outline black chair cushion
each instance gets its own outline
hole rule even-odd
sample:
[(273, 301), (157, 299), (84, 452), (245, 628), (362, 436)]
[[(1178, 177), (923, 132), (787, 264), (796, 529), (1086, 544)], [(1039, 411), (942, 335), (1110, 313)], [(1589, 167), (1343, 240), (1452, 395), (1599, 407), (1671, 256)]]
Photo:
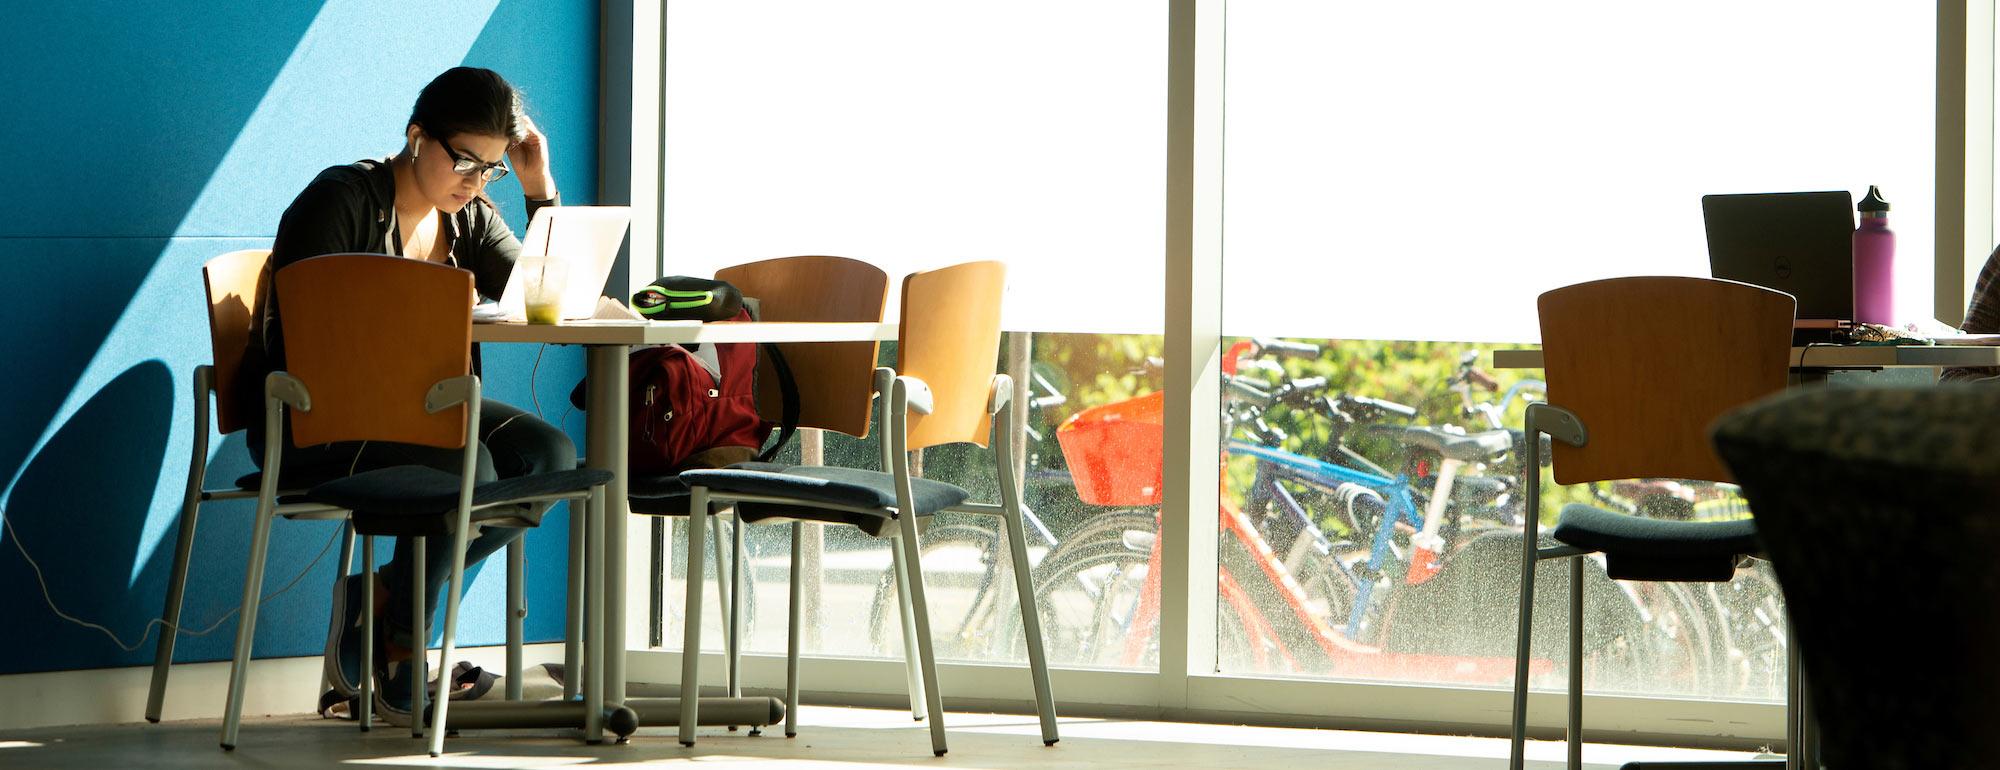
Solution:
[[(458, 475), (426, 466), (411, 465), (374, 470), (319, 484), (306, 492), (306, 499), (352, 510), (356, 533), (367, 535), (427, 536), (448, 534), (456, 512), (460, 484)], [(613, 473), (596, 469), (575, 469), (490, 481), (473, 486), (473, 505), (486, 505), (553, 494), (583, 494), (593, 486), (610, 482)], [(522, 506), (499, 506), (472, 513), (474, 522), (505, 526), (538, 527), (540, 518)]]
[[(681, 480), (690, 485), (701, 485), (717, 491), (785, 497), (802, 501), (798, 504), (738, 503), (739, 515), (744, 521), (753, 522), (776, 519), (789, 519), (850, 524), (875, 537), (884, 534), (894, 521), (892, 513), (897, 503), (894, 479), (891, 473), (826, 466), (797, 466), (781, 471), (729, 469), (682, 472)], [(962, 503), (970, 497), (969, 492), (955, 485), (916, 477), (911, 482), (916, 516), (925, 516)], [(863, 512), (814, 507), (813, 502), (867, 509)]]
[[(289, 469), (281, 475), (280, 482), (282, 490), (304, 490), (348, 475), (345, 468), (326, 465), (317, 465), (303, 468)], [(260, 490), (263, 473), (259, 470), (240, 477), (234, 482), (237, 489), (255, 492)]]
[[(678, 473), (664, 474), (633, 474), (628, 477), (627, 487), (630, 509), (633, 513), (667, 516), (687, 516), (689, 495), (688, 487)], [(792, 466), (774, 463), (752, 461), (730, 465), (728, 469), (781, 472)]]
[(1683, 581), (1727, 581), (1733, 574), (1737, 556), (1759, 553), (1755, 524), (1751, 519), (1711, 522), (1675, 521), (1624, 515), (1581, 504), (1566, 505), (1551, 536), (1558, 542), (1607, 554), (1607, 572), (1616, 579)]

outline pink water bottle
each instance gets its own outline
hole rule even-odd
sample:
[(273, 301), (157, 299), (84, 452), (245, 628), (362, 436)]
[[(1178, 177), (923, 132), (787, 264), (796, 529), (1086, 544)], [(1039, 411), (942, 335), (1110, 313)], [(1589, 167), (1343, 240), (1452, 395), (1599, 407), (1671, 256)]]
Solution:
[(1865, 198), (1857, 204), (1859, 223), (1852, 240), (1853, 302), (1854, 321), (1893, 326), (1896, 322), (1894, 303), (1894, 235), (1887, 225), (1888, 202), (1882, 199), (1876, 187), (1871, 185)]

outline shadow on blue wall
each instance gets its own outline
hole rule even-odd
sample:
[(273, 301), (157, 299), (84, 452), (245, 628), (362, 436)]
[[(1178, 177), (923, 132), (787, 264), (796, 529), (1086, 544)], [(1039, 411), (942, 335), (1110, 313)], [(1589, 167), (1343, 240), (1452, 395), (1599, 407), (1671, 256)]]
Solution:
[(178, 3), (23, 4), (11, 10), (0, 48), (9, 52), (0, 100), (8, 106), (9, 119), (0, 122), (0, 146), (35, 149), (9, 159), (18, 178), (37, 181), (34, 194), (17, 196), (12, 214), (0, 220), (0, 282), (18, 289), (0, 309), (0, 328), (49, 330), (10, 344), (10, 358), (30, 363), (37, 376), (10, 382), (0, 417), (0, 468), (17, 468), (76, 384), (79, 376), (161, 254), (320, 9), (318, 2), (272, 4), (239, 0), (204, 4), (199, 14)]
[[(565, 202), (588, 203), (596, 198), (597, 4), (533, 0), (450, 0), (422, 11), (435, 25), (462, 22), (447, 35), (432, 27), (402, 30), (435, 46), (416, 57), (376, 17), (417, 13), (386, 0), (272, 3), (231, 0), (200, 4), (140, 0), (22, 5), (0, 30), (0, 102), (7, 105), (0, 146), (33, 149), (10, 158), (10, 171), (34, 194), (17, 196), (0, 226), (0, 283), (12, 292), (0, 310), (10, 361), (17, 370), (0, 394), (0, 469), (21, 474), (2, 512), (46, 571), (59, 605), (134, 642), (161, 607), (188, 448), (187, 373), (209, 357), (198, 264), (227, 250), (267, 246), (285, 203), (320, 168), (394, 150), (415, 89), (354, 81), (353, 73), (324, 70), (369, 55), (378, 70), (410, 61), (407, 75), (426, 79), (457, 60), (497, 69), (521, 86), (551, 140)], [(124, 653), (98, 632), (61, 622), (46, 608), (11, 539), (0, 533), (0, 584), (16, 587), (0, 649), (0, 674), (149, 663), (153, 640)], [(302, 521), (274, 526), (267, 594), (320, 558), (290, 594), (264, 607), (256, 646), (260, 657), (316, 654), (323, 639), (335, 524)], [(232, 501), (203, 507), (183, 618), (191, 627), (214, 623), (238, 603), (252, 505)], [(563, 575), (565, 520), (554, 514), (530, 540), (530, 639), (559, 637)], [(490, 394), (516, 403), (528, 402), (531, 347), (487, 356)], [(299, 88), (323, 83), (366, 92), (366, 120), (308, 122), (292, 116), (301, 102), (339, 113), (350, 106)], [(473, 586), (462, 641), (491, 644), (498, 638), (497, 582)], [(214, 442), (209, 486), (226, 485), (249, 467), (239, 435)], [(235, 625), (225, 621), (211, 636), (181, 639), (178, 661), (226, 659)], [(581, 374), (580, 354), (552, 351), (541, 367), (542, 392), (564, 389)], [(511, 223), (523, 226), (517, 185), (492, 190)], [(379, 59), (382, 48), (412, 54)]]
[[(159, 481), (173, 406), (173, 383), (168, 368), (160, 361), (147, 361), (126, 371), (93, 396), (44, 447), (18, 481), (6, 519), (29, 553), (35, 555), (50, 578), (47, 588), (61, 607), (86, 608), (93, 617), (122, 617), (154, 611), (134, 606), (144, 601), (128, 588), (150, 502), (142, 497), (100, 494), (104, 490), (151, 489)], [(89, 665), (99, 659), (105, 639), (96, 631), (64, 623), (37, 635), (0, 633), (0, 660), (32, 660), (43, 670)], [(39, 602), (36, 577), (21, 559), (0, 560), (0, 585), (13, 586), (24, 610)]]

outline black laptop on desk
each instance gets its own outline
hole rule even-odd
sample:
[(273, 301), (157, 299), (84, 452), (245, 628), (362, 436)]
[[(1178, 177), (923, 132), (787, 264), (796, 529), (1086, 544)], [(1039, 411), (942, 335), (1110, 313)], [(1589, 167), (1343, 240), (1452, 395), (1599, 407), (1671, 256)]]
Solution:
[(1825, 341), (1838, 323), (1853, 319), (1852, 235), (1854, 206), (1850, 191), (1707, 195), (1702, 200), (1712, 276), (1759, 285), (1789, 293), (1797, 299), (1795, 342)]

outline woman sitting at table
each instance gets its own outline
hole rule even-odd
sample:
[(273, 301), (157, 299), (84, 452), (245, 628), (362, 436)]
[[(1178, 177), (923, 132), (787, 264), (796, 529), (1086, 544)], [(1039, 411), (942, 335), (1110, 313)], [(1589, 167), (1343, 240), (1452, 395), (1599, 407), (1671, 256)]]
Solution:
[[(517, 171), (529, 213), (557, 202), (545, 139), (525, 114), (517, 91), (493, 70), (459, 67), (437, 76), (418, 95), (398, 154), (385, 158), (326, 168), (297, 196), (280, 221), (270, 256), (274, 272), (301, 260), (329, 253), (379, 253), (448, 264), (472, 271), (479, 294), (499, 297), (522, 246), (484, 191), (485, 184)], [(413, 546), (408, 538), (398, 538), (392, 559), (382, 568), (372, 601), (376, 609), (376, 703), (389, 718), (407, 718), (411, 651), (429, 642), (411, 638)], [(478, 479), (482, 481), (575, 468), (575, 445), (560, 429), (516, 407), (486, 398), (481, 403)], [(294, 448), (287, 425), (280, 480), (339, 476), (383, 467), (417, 464), (458, 473), (462, 451), (378, 442), (349, 442)], [(346, 576), (335, 586), (334, 617), (325, 653), (327, 677), (341, 700), (359, 690), (361, 580)], [(266, 371), (284, 368), (283, 336), (275, 290), (266, 292), (263, 325)], [(434, 618), (439, 591), (451, 571), (449, 548), (428, 547), (424, 566), (426, 610)], [(465, 561), (468, 568), (526, 532), (518, 528), (486, 528), (469, 541)], [(261, 421), (254, 421), (247, 438), (253, 460), (261, 466), (265, 441)], [(524, 512), (536, 519), (552, 505), (544, 503)]]

